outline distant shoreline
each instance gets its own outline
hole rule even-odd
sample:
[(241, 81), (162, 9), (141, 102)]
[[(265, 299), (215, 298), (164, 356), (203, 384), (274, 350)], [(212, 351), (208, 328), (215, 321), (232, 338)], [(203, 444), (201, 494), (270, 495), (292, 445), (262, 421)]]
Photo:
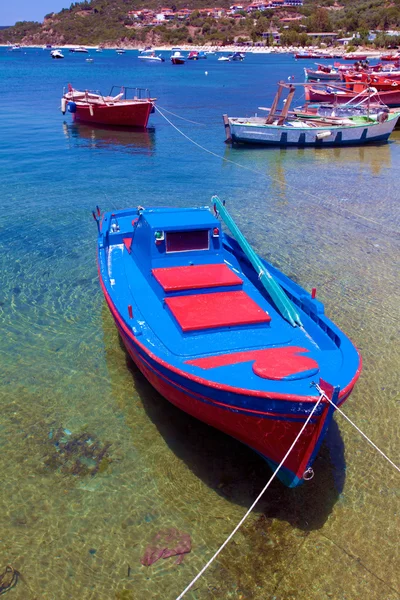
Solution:
[[(287, 47), (281, 46), (269, 47), (232, 45), (223, 47), (206, 45), (192, 45), (185, 44), (181, 45), (174, 45), (152, 46), (151, 50), (157, 52), (169, 52), (174, 48), (179, 47), (183, 51), (200, 51), (225, 53), (237, 52), (259, 54), (288, 54), (314, 52), (320, 52), (326, 54), (332, 54), (332, 59), (336, 58), (339, 53), (343, 57), (349, 54), (360, 54), (367, 55), (368, 58), (379, 58), (382, 53), (391, 53), (387, 49), (383, 48), (379, 50), (369, 50), (360, 48), (350, 53), (346, 53), (343, 48), (327, 49), (322, 49), (315, 46), (301, 47)], [(123, 49), (127, 51), (138, 51), (143, 50), (143, 45), (139, 46), (133, 46), (129, 45), (100, 45), (101, 49), (106, 50), (114, 50)], [(63, 49), (67, 50), (80, 47), (95, 51), (100, 47), (82, 44), (75, 44), (61, 45), (53, 44), (52, 49)], [(27, 45), (19, 44), (21, 48), (30, 48), (45, 49), (43, 45)], [(7, 48), (9, 44), (0, 44), (0, 47)]]

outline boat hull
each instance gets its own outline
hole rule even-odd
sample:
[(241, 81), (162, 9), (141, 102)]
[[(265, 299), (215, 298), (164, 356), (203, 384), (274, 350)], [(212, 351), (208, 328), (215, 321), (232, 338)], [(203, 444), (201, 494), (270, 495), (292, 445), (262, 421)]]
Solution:
[(341, 77), (339, 72), (331, 73), (326, 73), (322, 71), (317, 71), (310, 69), (304, 69), (306, 79), (310, 81), (340, 81)]
[[(128, 353), (138, 368), (153, 387), (166, 399), (180, 409), (203, 422), (233, 437), (253, 449), (265, 459), (273, 470), (279, 464), (300, 432), (308, 416), (315, 404), (310, 402), (301, 412), (298, 402), (282, 399), (281, 403), (271, 400), (270, 411), (267, 402), (265, 411), (246, 409), (239, 409), (231, 404), (232, 393), (223, 389), (216, 389), (203, 384), (199, 384), (169, 368), (153, 357), (129, 329), (118, 312), (101, 279), (101, 284), (107, 303)], [(276, 476), (288, 487), (295, 487), (303, 483), (305, 474), (313, 462), (323, 440), (334, 413), (334, 407), (329, 403), (324, 401), (311, 419)], [(351, 393), (359, 374), (358, 371), (353, 380), (341, 393), (336, 402), (339, 407)]]
[[(229, 120), (232, 140), (235, 143), (261, 144), (267, 146), (273, 146), (286, 147), (290, 146), (303, 147), (340, 146), (383, 142), (387, 141), (395, 126), (397, 119), (390, 119), (382, 123), (353, 127), (346, 127), (340, 128), (328, 125), (323, 128), (296, 128), (260, 125), (236, 124)], [(320, 133), (324, 133), (325, 137), (317, 138)]]
[(113, 105), (93, 103), (76, 103), (76, 111), (74, 115), (75, 120), (81, 122), (109, 125), (121, 126), (138, 127), (144, 128), (147, 127), (149, 117), (153, 107), (153, 102), (149, 101), (145, 101), (125, 103), (120, 103)]
[[(327, 91), (312, 88), (305, 86), (305, 96), (306, 102), (329, 103), (336, 103), (341, 104), (349, 102), (356, 98), (357, 102), (364, 100), (364, 104), (366, 104), (368, 98), (368, 94), (359, 94), (352, 92), (335, 93)], [(372, 102), (377, 100), (389, 107), (400, 107), (400, 91), (384, 91), (376, 93), (370, 93), (370, 99)]]

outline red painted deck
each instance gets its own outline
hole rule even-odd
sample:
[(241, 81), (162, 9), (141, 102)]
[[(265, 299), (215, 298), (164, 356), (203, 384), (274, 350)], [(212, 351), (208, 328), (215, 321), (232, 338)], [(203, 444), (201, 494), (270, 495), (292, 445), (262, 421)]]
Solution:
[(220, 292), (182, 296), (166, 297), (165, 302), (184, 332), (206, 329), (263, 323), (267, 323), (272, 319), (266, 312), (243, 291), (236, 291), (232, 292)]
[(246, 362), (254, 361), (252, 369), (255, 374), (262, 378), (273, 380), (280, 380), (285, 378), (294, 379), (300, 379), (311, 374), (316, 374), (319, 369), (318, 363), (312, 358), (305, 355), (309, 351), (305, 348), (290, 346), (285, 347), (246, 351), (219, 355), (191, 360), (186, 361), (186, 364), (194, 365), (206, 370), (219, 367)]
[(220, 264), (213, 264), (190, 266), (163, 268), (152, 269), (152, 273), (165, 291), (177, 291), (235, 285), (241, 284), (244, 281), (237, 275), (224, 263)]

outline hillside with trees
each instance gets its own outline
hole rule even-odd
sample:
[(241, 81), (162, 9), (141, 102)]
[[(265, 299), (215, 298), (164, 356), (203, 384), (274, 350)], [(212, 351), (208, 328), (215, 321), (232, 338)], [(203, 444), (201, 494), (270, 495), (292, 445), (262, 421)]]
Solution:
[[(263, 44), (272, 44), (274, 40), (273, 33), (279, 32), (282, 44), (305, 45), (316, 42), (306, 34), (312, 32), (338, 32), (339, 36), (357, 35), (353, 45), (371, 44), (368, 35), (371, 30), (379, 30), (375, 45), (382, 47), (395, 46), (400, 40), (385, 33), (400, 27), (400, 0), (382, 1), (378, 0), (305, 0), (302, 6), (286, 6), (256, 10), (250, 13), (246, 9), (249, 2), (243, 4), (243, 10), (229, 11), (231, 0), (218, 0), (218, 6), (226, 10), (226, 14), (216, 16), (205, 11), (214, 5), (206, 0), (175, 0), (173, 4), (160, 4), (159, 0), (86, 0), (77, 2), (59, 12), (46, 15), (43, 22), (17, 22), (15, 26), (0, 30), (0, 43), (19, 43), (33, 45), (66, 45), (71, 44), (140, 46), (144, 44), (198, 44), (224, 45), (243, 42)], [(174, 19), (157, 22), (154, 16), (167, 6), (174, 13), (188, 8), (187, 14)], [(133, 17), (133, 13), (145, 10), (154, 15), (152, 20), (140, 14)]]

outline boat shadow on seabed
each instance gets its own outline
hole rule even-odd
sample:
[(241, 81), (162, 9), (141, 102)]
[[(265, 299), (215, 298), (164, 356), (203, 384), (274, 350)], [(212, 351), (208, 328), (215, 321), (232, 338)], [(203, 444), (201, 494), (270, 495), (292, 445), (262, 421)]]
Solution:
[[(126, 365), (133, 380), (132, 392), (135, 390), (146, 413), (171, 450), (177, 456), (208, 486), (223, 497), (247, 509), (262, 490), (272, 473), (266, 462), (254, 451), (231, 437), (199, 421), (175, 407), (158, 393), (145, 378), (132, 360), (119, 336), (119, 344), (125, 355)], [(294, 489), (287, 488), (275, 479), (256, 508), (256, 512), (262, 512), (262, 518), (283, 520), (297, 528), (307, 532), (321, 528), (331, 513), (343, 490), (345, 478), (344, 446), (338, 426), (333, 420), (313, 466), (315, 474), (313, 479)]]

